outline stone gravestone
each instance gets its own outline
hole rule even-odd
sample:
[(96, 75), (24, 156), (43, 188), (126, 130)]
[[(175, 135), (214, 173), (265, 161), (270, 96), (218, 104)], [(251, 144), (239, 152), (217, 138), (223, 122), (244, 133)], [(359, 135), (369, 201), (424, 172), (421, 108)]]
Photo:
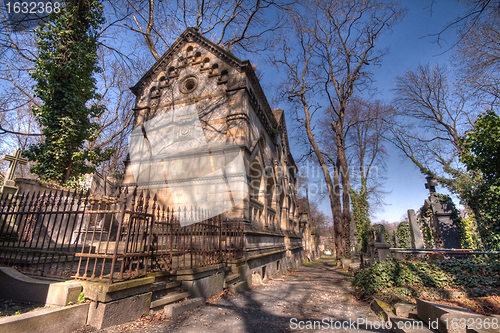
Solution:
[(417, 222), (416, 217), (414, 210), (411, 209), (407, 211), (408, 215), (409, 225), (411, 240), (411, 247), (415, 249), (423, 249), (424, 247), (423, 238), (421, 233), (420, 228)]
[(380, 262), (386, 261), (389, 258), (390, 254), (390, 250), (391, 244), (385, 242), (384, 231), (385, 231), (385, 227), (381, 225), (379, 229), (379, 238), (380, 242), (375, 242), (374, 245), (375, 249), (377, 249), (378, 254), (378, 258)]
[(1, 159), (5, 160), (10, 162), (9, 168), (5, 177), (4, 182), (0, 190), (0, 198), (8, 197), (12, 196), (17, 192), (17, 188), (15, 184), (14, 178), (16, 169), (19, 164), (23, 164), (24, 165), (28, 163), (27, 159), (21, 157), (21, 150), (16, 150), (12, 156), (4, 154)]
[(436, 248), (443, 248), (448, 249), (453, 248), (457, 249), (461, 248), (460, 239), (456, 224), (452, 219), (453, 209), (451, 203), (445, 202), (441, 202), (434, 189), (438, 182), (428, 175), (426, 187), (430, 192), (429, 198), (425, 201), (423, 209), (426, 210), (430, 206), (433, 214), (432, 229)]

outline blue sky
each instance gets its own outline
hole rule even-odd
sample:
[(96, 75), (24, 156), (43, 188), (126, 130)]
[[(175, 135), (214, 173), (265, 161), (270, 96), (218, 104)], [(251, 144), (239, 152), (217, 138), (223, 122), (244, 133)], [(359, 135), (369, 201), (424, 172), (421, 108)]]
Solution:
[[(439, 32), (464, 11), (464, 7), (452, 0), (417, 0), (407, 0), (400, 3), (408, 9), (405, 18), (393, 28), (392, 32), (382, 36), (378, 45), (382, 48), (389, 47), (389, 53), (384, 57), (382, 65), (370, 69), (374, 74), (373, 88), (377, 89), (374, 98), (390, 103), (394, 96), (395, 76), (403, 75), (407, 69), (416, 69), (419, 64), (428, 64), (433, 65), (437, 63), (451, 67), (449, 60), (453, 53), (450, 49), (456, 41), (455, 32), (452, 28), (443, 33), (440, 45), (436, 42), (438, 38), (427, 36)], [(423, 204), (429, 193), (425, 186), (425, 177), (410, 160), (405, 157), (394, 147), (388, 142), (387, 147), (389, 152), (386, 173), (382, 175), (388, 179), (384, 182), (384, 191), (389, 193), (382, 198), (387, 205), (381, 209), (376, 210), (372, 217), (373, 224), (385, 220), (391, 222), (400, 221), (402, 216), (410, 209), (418, 210)], [(268, 90), (272, 80), (276, 78), (276, 73), (262, 66), (263, 72), (262, 82), (267, 95), (270, 99), (273, 92)], [(324, 200), (320, 206), (324, 213), (331, 216), (331, 212), (328, 200)], [(256, 60), (257, 66), (265, 65), (262, 60)], [(292, 153), (298, 158), (293, 148), (294, 142), (291, 138)], [(437, 192), (448, 193), (442, 188), (438, 187)], [(293, 127), (288, 118), (288, 128)]]
[[(430, 6), (433, 0), (402, 1), (408, 9), (406, 16), (393, 30), (391, 34), (383, 36), (381, 42), (390, 48), (390, 53), (385, 56), (382, 66), (374, 70), (375, 84), (378, 90), (377, 98), (382, 100), (389, 101), (394, 97), (393, 89), (395, 76), (404, 74), (406, 69), (414, 69), (420, 64), (448, 64), (453, 52), (450, 48), (456, 41), (455, 32), (452, 28), (443, 35), (439, 46), (436, 42), (436, 37), (425, 37), (440, 32), (446, 25), (462, 13), (463, 9), (457, 2), (450, 0), (436, 0), (431, 10)], [(387, 181), (385, 185), (385, 190), (391, 192), (383, 198), (387, 206), (372, 218), (373, 223), (384, 219), (390, 222), (399, 221), (408, 209), (419, 209), (427, 198), (429, 193), (425, 186), (425, 177), (409, 159), (405, 157), (394, 147), (389, 146), (389, 158), (387, 162)], [(448, 193), (442, 188), (438, 187), (437, 192)]]

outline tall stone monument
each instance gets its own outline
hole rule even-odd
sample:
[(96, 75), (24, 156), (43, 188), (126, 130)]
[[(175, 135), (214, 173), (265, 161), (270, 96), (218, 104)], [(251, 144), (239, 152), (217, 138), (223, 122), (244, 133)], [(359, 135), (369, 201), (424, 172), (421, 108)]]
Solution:
[(416, 217), (414, 210), (411, 209), (407, 211), (408, 215), (409, 226), (411, 239), (411, 247), (415, 249), (422, 249), (424, 248), (424, 244), (423, 239), (420, 228), (417, 222)]
[(437, 181), (430, 176), (426, 177), (427, 181), (426, 187), (430, 192), (430, 196), (425, 201), (423, 209), (425, 210), (431, 207), (433, 215), (432, 228), (433, 235), (436, 248), (444, 248), (448, 249), (453, 248), (457, 249), (461, 247), (459, 233), (455, 222), (452, 218), (453, 210), (452, 204), (448, 202), (442, 202), (436, 194), (435, 188), (437, 185)]

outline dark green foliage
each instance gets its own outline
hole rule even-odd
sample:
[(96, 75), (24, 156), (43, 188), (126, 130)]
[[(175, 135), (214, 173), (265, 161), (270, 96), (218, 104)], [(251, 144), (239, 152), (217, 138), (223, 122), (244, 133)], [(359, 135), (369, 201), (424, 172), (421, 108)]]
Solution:
[(354, 217), (356, 228), (357, 242), (357, 246), (356, 251), (367, 252), (367, 248), (371, 232), (369, 213), (368, 192), (366, 186), (366, 180), (362, 180), (362, 186), (359, 193), (351, 189), (350, 194), (351, 199), (352, 211)]
[(482, 289), (500, 286), (500, 261), (491, 259), (484, 260), (476, 259), (451, 259), (447, 260), (407, 261), (393, 259), (386, 262), (379, 262), (358, 271), (355, 276), (354, 281), (355, 288), (368, 295), (372, 295), (391, 290), (397, 290), (399, 294), (417, 295), (419, 289), (429, 288), (450, 289), (464, 289), (477, 288)]
[(411, 237), (410, 233), (409, 224), (408, 222), (401, 222), (398, 226), (396, 233), (398, 240), (398, 247), (403, 248), (410, 248), (411, 246)]
[(430, 262), (407, 262), (393, 259), (385, 262), (378, 262), (357, 272), (354, 279), (354, 285), (358, 290), (362, 290), (366, 295), (372, 295), (389, 288), (396, 287), (400, 287), (416, 285), (437, 287), (442, 288), (447, 287), (453, 278), (450, 274), (440, 269), (436, 263)]
[(476, 119), (475, 128), (467, 132), (461, 142), (463, 146), (463, 152), (460, 157), (462, 161), (472, 175), (473, 182), (464, 193), (463, 199), (472, 209), (477, 220), (478, 227), (484, 247), (488, 250), (500, 251), (500, 118), (494, 111), (489, 111)]
[(380, 236), (380, 234), (381, 230), (384, 236), (383, 242), (390, 243), (391, 241), (391, 236), (387, 230), (386, 230), (384, 225), (380, 224), (375, 224), (371, 226), (371, 231), (372, 235), (374, 232), (375, 236), (375, 237), (373, 241), (378, 242), (382, 242), (382, 240)]
[(95, 171), (95, 166), (110, 157), (112, 151), (89, 150), (85, 148), (86, 144), (96, 139), (97, 124), (91, 121), (91, 118), (98, 117), (103, 113), (104, 107), (90, 103), (101, 98), (96, 92), (95, 81), (93, 74), (101, 70), (97, 65), (98, 27), (104, 22), (101, 2), (94, 0), (81, 1), (68, 1), (61, 12), (51, 16), (50, 21), (41, 25), (35, 32), (39, 52), (35, 65), (35, 69), (30, 73), (36, 84), (34, 88), (35, 94), (44, 104), (40, 107), (34, 107), (33, 112), (42, 129), (45, 138), (44, 142), (30, 146), (28, 150), (24, 152), (24, 156), (37, 163), (31, 170), (43, 180), (51, 180), (63, 185), (81, 175)]
[(421, 207), (420, 212), (418, 215), (418, 220), (420, 227), (422, 231), (423, 239), (425, 248), (434, 248), (434, 239), (432, 231), (432, 223), (433, 215), (431, 207), (430, 206), (425, 210), (422, 209), (425, 207)]

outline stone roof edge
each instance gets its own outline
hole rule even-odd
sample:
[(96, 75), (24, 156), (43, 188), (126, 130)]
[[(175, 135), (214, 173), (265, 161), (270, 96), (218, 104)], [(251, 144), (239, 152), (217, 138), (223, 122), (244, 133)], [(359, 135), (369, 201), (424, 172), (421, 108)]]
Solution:
[(273, 128), (276, 128), (278, 124), (273, 114), (262, 88), (249, 60), (242, 61), (221, 47), (217, 45), (202, 35), (194, 28), (191, 27), (186, 29), (160, 58), (142, 77), (130, 90), (136, 95), (141, 87), (147, 84), (159, 67), (168, 61), (170, 57), (176, 53), (185, 44), (191, 41), (194, 41), (201, 45), (220, 58), (241, 72), (245, 72), (255, 90), (269, 120), (273, 126)]

